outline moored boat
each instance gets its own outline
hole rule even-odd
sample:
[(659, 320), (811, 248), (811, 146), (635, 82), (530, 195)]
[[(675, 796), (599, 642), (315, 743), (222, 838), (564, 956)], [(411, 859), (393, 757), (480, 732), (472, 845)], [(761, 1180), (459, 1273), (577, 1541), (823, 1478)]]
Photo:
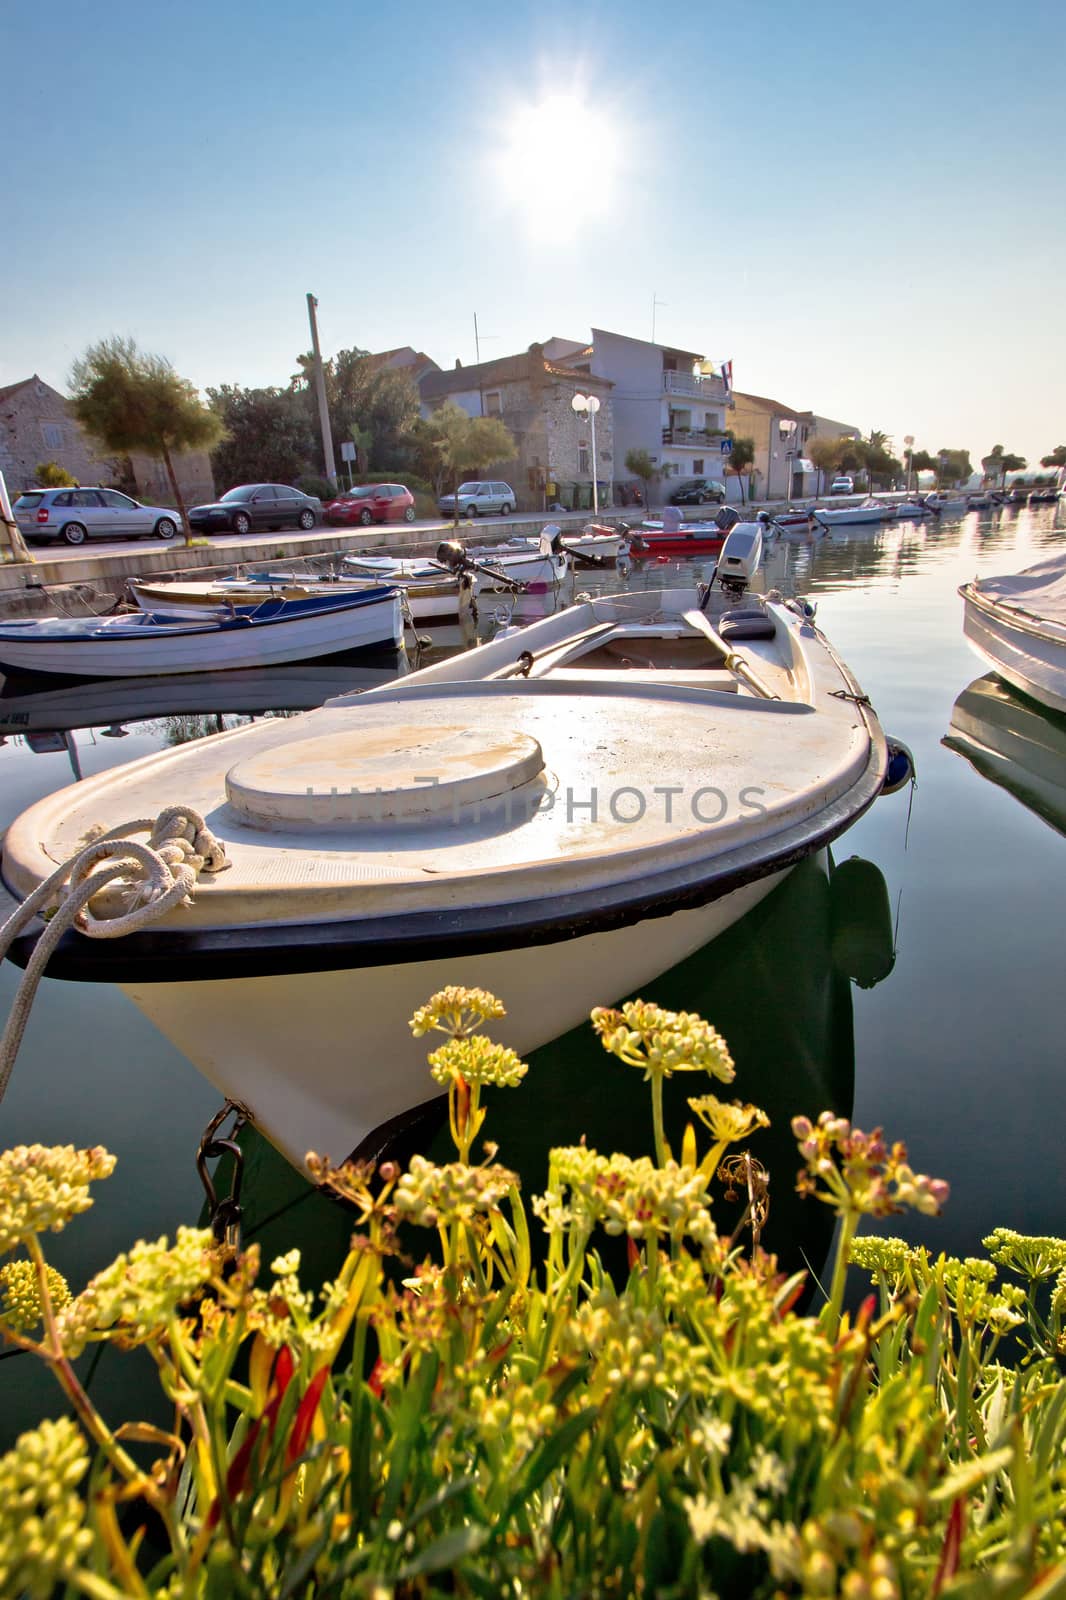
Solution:
[[(146, 758), (43, 800), (11, 824), (4, 843), (3, 882), (21, 900), (77, 850), (89, 824), (111, 828), (177, 804), (195, 809), (225, 846), (228, 869), (200, 879), (191, 905), (168, 911), (150, 929), (115, 940), (65, 933), (46, 969), (52, 976), (116, 982), (222, 1092), (247, 1104), (260, 1127), (297, 1164), (311, 1148), (342, 1158), (379, 1124), (427, 1098), (424, 1045), (405, 1026), (416, 1006), (447, 983), (489, 988), (509, 1003), (500, 1037), (524, 1054), (582, 1020), (590, 1008), (640, 988), (744, 915), (789, 869), (846, 830), (881, 791), (887, 764), (885, 739), (865, 696), (798, 602), (709, 611), (696, 589), (665, 589), (588, 601), (391, 685), (285, 721), (252, 725)], [(92, 911), (108, 916), (106, 892)]]
[(878, 524), (895, 515), (892, 507), (881, 502), (867, 500), (858, 505), (826, 508), (822, 507), (815, 508), (810, 514), (813, 520), (824, 529), (835, 525), (863, 525)]
[(962, 585), (959, 592), (964, 601), (964, 633), (973, 650), (1006, 681), (1053, 710), (1066, 711), (1066, 554), (1060, 553), (1018, 574), (992, 577)]
[(267, 596), (255, 609), (195, 620), (144, 612), (106, 617), (9, 619), (0, 624), (0, 669), (76, 677), (117, 677), (212, 671), (306, 660), (363, 649), (400, 647), (403, 636), (403, 618), (398, 590), (379, 586), (357, 594), (333, 594), (290, 600)]

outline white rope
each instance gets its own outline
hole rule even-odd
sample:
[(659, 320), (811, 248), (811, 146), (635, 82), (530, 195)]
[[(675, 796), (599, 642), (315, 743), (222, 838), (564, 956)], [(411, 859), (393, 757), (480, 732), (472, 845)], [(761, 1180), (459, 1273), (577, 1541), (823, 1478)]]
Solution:
[[(119, 938), (157, 920), (176, 906), (190, 904), (200, 871), (215, 874), (230, 866), (224, 847), (197, 812), (188, 807), (174, 806), (164, 809), (156, 819), (137, 819), (100, 835), (42, 882), (17, 908), (0, 929), (0, 962), (4, 959), (13, 941), (36, 916), (51, 913), (20, 981), (0, 1044), (0, 1101), (5, 1094), (41, 976), (60, 939), (72, 926), (92, 938)], [(120, 883), (126, 908), (108, 916), (97, 916), (90, 907), (93, 899), (109, 884)], [(149, 833), (147, 845), (127, 836), (135, 833)], [(91, 870), (101, 862), (109, 863), (100, 871)]]

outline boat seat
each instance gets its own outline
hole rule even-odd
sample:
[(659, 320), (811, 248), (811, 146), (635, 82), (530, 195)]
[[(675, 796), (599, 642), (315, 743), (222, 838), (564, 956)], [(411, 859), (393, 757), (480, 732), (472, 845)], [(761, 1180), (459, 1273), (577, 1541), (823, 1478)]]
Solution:
[(753, 608), (740, 608), (724, 612), (717, 622), (717, 631), (723, 640), (736, 641), (765, 639), (774, 638), (776, 631), (776, 624), (774, 618), (762, 610)]
[(613, 668), (606, 671), (602, 668), (559, 667), (544, 675), (554, 681), (582, 683), (594, 679), (603, 680), (617, 677), (620, 682), (640, 682), (677, 685), (718, 692), (736, 693), (738, 689), (737, 680), (730, 671), (722, 669), (693, 670), (684, 668), (668, 669), (635, 667), (629, 668)]

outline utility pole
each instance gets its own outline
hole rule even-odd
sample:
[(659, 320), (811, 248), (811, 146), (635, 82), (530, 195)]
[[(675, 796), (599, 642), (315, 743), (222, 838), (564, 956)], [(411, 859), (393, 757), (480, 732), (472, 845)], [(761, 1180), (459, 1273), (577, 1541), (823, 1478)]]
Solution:
[(309, 319), (311, 332), (315, 382), (326, 475), (334, 484), (337, 478), (328, 408), (323, 366), (320, 349), (316, 316), (317, 300), (312, 293), (307, 293)]

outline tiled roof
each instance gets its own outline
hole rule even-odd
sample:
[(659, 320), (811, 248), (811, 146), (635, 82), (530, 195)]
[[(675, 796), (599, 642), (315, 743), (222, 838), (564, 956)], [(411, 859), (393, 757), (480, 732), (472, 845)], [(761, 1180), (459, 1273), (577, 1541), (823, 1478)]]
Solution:
[[(423, 399), (428, 400), (449, 394), (527, 379), (531, 374), (532, 365), (538, 358), (528, 351), (520, 354), (458, 368), (447, 369), (427, 374), (420, 382), (419, 387)], [(614, 387), (608, 380), (595, 378), (549, 362), (540, 357), (540, 363), (545, 375), (564, 379), (576, 385), (594, 383), (603, 388)]]
[(799, 412), (771, 398), (738, 391), (734, 391), (734, 399), (739, 402), (750, 402), (763, 409), (777, 416), (797, 421), (804, 421), (811, 420), (813, 415), (810, 411)]

